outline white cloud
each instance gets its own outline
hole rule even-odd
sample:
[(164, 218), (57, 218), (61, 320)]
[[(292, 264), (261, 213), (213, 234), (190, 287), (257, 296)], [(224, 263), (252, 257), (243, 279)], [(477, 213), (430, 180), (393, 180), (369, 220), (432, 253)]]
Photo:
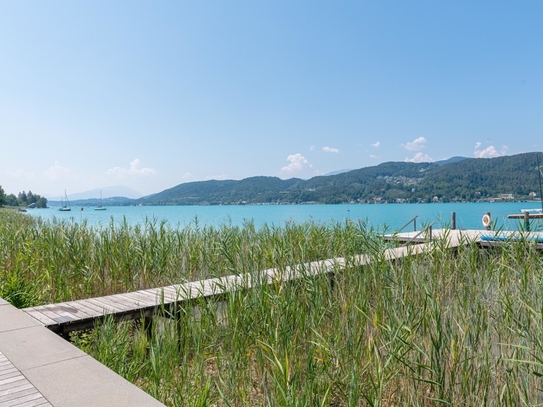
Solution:
[(372, 154), (369, 156), (371, 159), (379, 159), (380, 157), (381, 156), (377, 156)]
[(378, 141), (376, 142), (371, 144), (372, 147), (377, 148), (380, 146), (380, 142)]
[(291, 163), (286, 166), (281, 168), (281, 173), (286, 174), (290, 174), (297, 173), (309, 168), (312, 168), (312, 166), (304, 156), (299, 153), (287, 156), (287, 160)]
[(406, 149), (410, 151), (416, 151), (420, 150), (424, 148), (427, 141), (424, 137), (419, 137), (417, 138), (411, 142), (409, 142), (404, 145), (402, 143), (402, 146)]
[(20, 179), (21, 178), (30, 179), (34, 179), (36, 175), (32, 172), (27, 172), (20, 169), (13, 171), (7, 171), (6, 174), (8, 177)]
[(37, 175), (33, 172), (25, 171), (19, 169), (15, 171), (9, 171), (6, 173), (9, 177), (13, 178), (29, 180), (36, 180), (48, 182), (53, 182), (59, 180), (73, 180), (77, 178), (75, 174), (69, 169), (63, 166), (59, 163), (55, 161), (55, 164), (51, 167), (41, 173)]
[(325, 152), (332, 153), (339, 153), (339, 149), (326, 146), (321, 149)]
[(183, 174), (181, 178), (184, 180), (189, 180), (194, 179), (194, 175), (190, 172), (187, 172)]
[(43, 178), (48, 181), (54, 181), (64, 179), (64, 180), (69, 179), (75, 179), (76, 177), (74, 173), (69, 169), (61, 165), (57, 162), (55, 162), (54, 166), (46, 170), (42, 175)]
[(429, 156), (421, 152), (418, 152), (411, 158), (406, 157), (405, 162), (412, 162), (416, 163), (425, 162), (431, 162), (434, 160)]
[(502, 149), (498, 152), (494, 146), (489, 146), (485, 149), (481, 149), (482, 142), (477, 142), (474, 149), (474, 157), (477, 158), (488, 158), (502, 156), (506, 155), (508, 148), (507, 146), (502, 146)]
[(63, 166), (58, 162), (55, 162), (53, 166), (42, 171), (35, 172), (21, 169), (6, 172), (7, 180), (11, 180), (11, 184), (2, 185), (13, 193), (19, 192), (22, 190), (32, 190), (43, 196), (53, 196), (52, 191), (66, 188), (70, 189), (74, 186), (80, 186), (81, 182), (81, 177), (77, 175), (70, 169)]
[(216, 175), (212, 175), (206, 176), (206, 180), (223, 180), (228, 179), (228, 175), (224, 173)]
[(123, 178), (139, 176), (146, 176), (153, 175), (157, 173), (154, 169), (150, 168), (140, 168), (141, 163), (139, 159), (135, 159), (130, 163), (130, 167), (128, 169), (121, 167), (114, 167), (106, 171), (106, 175), (115, 177), (119, 178)]
[(311, 150), (309, 151), (314, 151), (315, 150), (315, 146), (313, 145), (312, 146), (311, 145), (309, 149)]

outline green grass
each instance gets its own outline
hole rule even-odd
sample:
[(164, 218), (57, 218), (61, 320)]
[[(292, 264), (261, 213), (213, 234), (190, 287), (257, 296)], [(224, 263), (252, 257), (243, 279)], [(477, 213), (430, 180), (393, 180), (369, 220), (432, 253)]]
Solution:
[[(47, 303), (54, 296), (39, 289), (45, 280), (54, 282), (61, 299), (129, 290), (150, 285), (286, 266), (336, 256), (347, 257), (348, 269), (337, 273), (332, 287), (326, 274), (234, 292), (221, 302), (200, 301), (196, 308), (182, 307), (153, 321), (114, 323), (109, 319), (95, 329), (71, 335), (75, 344), (167, 405), (178, 406), (532, 406), (543, 405), (543, 275), (543, 259), (531, 241), (512, 242), (496, 249), (481, 249), (473, 244), (451, 251), (438, 241), (431, 252), (390, 262), (383, 259), (383, 244), (374, 231), (366, 230), (363, 224), (303, 224), (257, 230), (249, 223), (242, 227), (203, 228), (195, 224), (185, 230), (174, 230), (153, 220), (138, 228), (111, 225), (103, 230), (69, 224), (28, 224), (15, 219), (1, 223), (2, 275), (13, 275), (31, 286), (25, 289)], [(350, 259), (358, 253), (370, 254), (374, 262), (359, 268)], [(5, 250), (6, 241), (20, 249)], [(87, 273), (75, 272), (87, 264)], [(53, 246), (46, 250), (42, 238)], [(51, 277), (44, 276), (43, 270), (49, 268)], [(43, 282), (34, 287), (33, 277)], [(89, 277), (103, 275), (97, 282)]]

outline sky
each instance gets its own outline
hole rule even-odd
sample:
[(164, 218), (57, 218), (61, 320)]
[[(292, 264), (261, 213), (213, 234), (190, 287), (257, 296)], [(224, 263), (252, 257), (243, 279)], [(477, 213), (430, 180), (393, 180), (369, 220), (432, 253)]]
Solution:
[(0, 0), (0, 185), (7, 194), (25, 191), (52, 198), (120, 184), (147, 196), (185, 182), (266, 176), (307, 178), (345, 169), (357, 169), (391, 161), (437, 161), (456, 156), (487, 158), (543, 150), (543, 2), (537, 1), (302, 1), (60, 1)]

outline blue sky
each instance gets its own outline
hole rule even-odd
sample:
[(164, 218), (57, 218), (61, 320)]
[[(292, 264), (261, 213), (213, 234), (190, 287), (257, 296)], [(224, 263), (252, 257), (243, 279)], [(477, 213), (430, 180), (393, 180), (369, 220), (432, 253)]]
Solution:
[(389, 161), (437, 161), (455, 156), (490, 157), (542, 150), (543, 131), (543, 2), (463, 1), (268, 1), (122, 1), (0, 1), (0, 184), (6, 193), (29, 191), (51, 197), (121, 184), (148, 195), (184, 182), (214, 179), (239, 179), (258, 175), (306, 178), (338, 170), (366, 167)]

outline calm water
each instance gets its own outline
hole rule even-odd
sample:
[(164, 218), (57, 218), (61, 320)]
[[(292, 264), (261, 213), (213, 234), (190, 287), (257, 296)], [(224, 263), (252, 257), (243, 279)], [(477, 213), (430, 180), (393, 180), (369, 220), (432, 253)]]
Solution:
[[(523, 203), (464, 203), (432, 204), (384, 204), (380, 205), (364, 204), (324, 205), (258, 205), (236, 206), (153, 206), (131, 207), (109, 207), (104, 211), (95, 211), (93, 207), (72, 207), (72, 212), (59, 212), (57, 208), (28, 210), (28, 214), (45, 219), (64, 219), (80, 222), (84, 220), (91, 225), (106, 225), (113, 221), (117, 223), (125, 219), (130, 224), (142, 223), (147, 219), (166, 220), (171, 226), (185, 226), (196, 221), (201, 225), (215, 226), (224, 224), (239, 225), (246, 221), (253, 221), (258, 227), (265, 223), (280, 226), (289, 221), (300, 222), (311, 221), (319, 222), (342, 221), (349, 219), (354, 221), (363, 220), (369, 225), (382, 230), (385, 226), (392, 232), (405, 225), (409, 220), (418, 215), (417, 230), (434, 221), (437, 228), (450, 225), (452, 212), (456, 213), (457, 228), (466, 229), (482, 229), (481, 217), (487, 212), (491, 212), (493, 220), (497, 220), (497, 226), (509, 230), (517, 229), (520, 221), (507, 219), (507, 214), (520, 213), (521, 209), (540, 208), (541, 203), (533, 202)], [(404, 230), (413, 230), (411, 225)]]

